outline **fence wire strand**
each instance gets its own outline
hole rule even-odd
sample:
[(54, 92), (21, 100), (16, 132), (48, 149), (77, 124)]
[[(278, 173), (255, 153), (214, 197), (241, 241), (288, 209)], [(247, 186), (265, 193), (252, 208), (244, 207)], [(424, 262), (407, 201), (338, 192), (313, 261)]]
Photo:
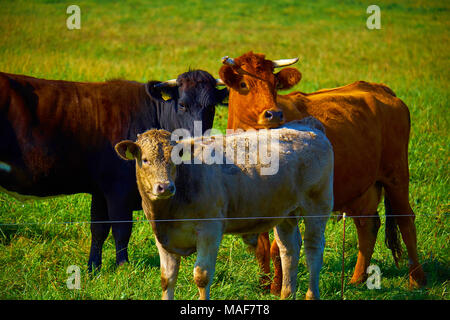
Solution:
[[(221, 221), (244, 220), (282, 219), (291, 219), (327, 218), (333, 218), (342, 219), (344, 215), (342, 214), (336, 215), (335, 213), (330, 215), (315, 215), (307, 216), (303, 215), (289, 216), (272, 216), (250, 217), (222, 217), (200, 218), (163, 219), (147, 219), (125, 220), (82, 221), (63, 221), (41, 222), (0, 223), (0, 227), (5, 226), (16, 226), (39, 225), (63, 225), (86, 224), (106, 224), (125, 223), (156, 222), (154, 223), (163, 222), (184, 222), (207, 221)], [(414, 214), (389, 214), (388, 217), (414, 217), (429, 216), (438, 217), (442, 215), (448, 216), (450, 212), (446, 212), (439, 214), (422, 214), (418, 215)], [(377, 214), (371, 215), (348, 215), (347, 213), (346, 218), (376, 218), (381, 217)]]

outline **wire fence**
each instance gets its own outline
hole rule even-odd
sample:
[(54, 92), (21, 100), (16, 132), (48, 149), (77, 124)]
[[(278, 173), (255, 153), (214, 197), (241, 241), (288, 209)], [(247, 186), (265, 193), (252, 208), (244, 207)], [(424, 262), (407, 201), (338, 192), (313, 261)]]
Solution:
[[(157, 219), (114, 220), (92, 221), (88, 220), (82, 221), (71, 221), (31, 222), (7, 223), (0, 223), (0, 227), (5, 226), (16, 226), (39, 225), (61, 225), (84, 224), (106, 224), (125, 223), (156, 222), (183, 222), (206, 221), (221, 221), (244, 220), (282, 219), (291, 219), (329, 218), (335, 218), (339, 219), (343, 218), (344, 214), (333, 214), (329, 215), (306, 215), (284, 216), (269, 216), (247, 217), (222, 217), (200, 218)], [(418, 215), (414, 214), (393, 214), (385, 215), (385, 217), (409, 217), (432, 216), (432, 217), (449, 216), (450, 212), (444, 212), (439, 214), (427, 214), (423, 213)], [(347, 215), (344, 217), (350, 218), (380, 218), (380, 215), (376, 214), (370, 215)]]
[[(217, 217), (195, 218), (169, 219), (141, 219), (125, 220), (83, 221), (67, 221), (31, 222), (9, 223), (0, 223), (0, 233), (1, 231), (1, 227), (14, 226), (49, 225), (65, 225), (88, 224), (112, 224), (117, 223), (164, 222), (184, 222), (207, 221), (222, 221), (245, 220), (281, 219), (298, 219), (321, 218), (333, 218), (338, 220), (343, 219), (342, 253), (341, 258), (342, 263), (341, 268), (341, 281), (340, 299), (345, 300), (345, 277), (345, 262), (347, 257), (345, 256), (346, 226), (346, 219), (351, 218), (381, 218), (378, 213), (370, 215), (349, 215), (345, 213), (339, 214), (332, 213), (328, 215), (323, 214), (319, 215), (311, 215), (271, 216), (247, 217)], [(429, 214), (423, 213), (418, 215), (414, 214), (396, 214), (384, 215), (384, 217), (419, 217), (423, 216), (428, 217), (446, 217), (450, 215), (450, 212), (442, 212), (438, 214)], [(429, 261), (424, 261), (416, 267), (416, 269), (421, 267)], [(412, 271), (410, 270), (407, 274), (402, 277), (408, 278)]]

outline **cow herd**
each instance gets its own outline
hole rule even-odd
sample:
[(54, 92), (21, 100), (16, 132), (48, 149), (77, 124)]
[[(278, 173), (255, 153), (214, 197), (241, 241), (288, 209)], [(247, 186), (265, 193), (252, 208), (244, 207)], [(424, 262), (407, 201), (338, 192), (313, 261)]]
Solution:
[[(47, 80), (0, 72), (0, 190), (20, 199), (37, 198), (79, 193), (91, 193), (91, 246), (88, 265), (91, 272), (101, 267), (103, 244), (112, 228), (116, 249), (116, 264), (128, 262), (127, 248), (132, 230), (132, 211), (143, 209), (152, 226), (160, 256), (161, 282), (164, 299), (173, 299), (181, 256), (198, 252), (193, 275), (201, 299), (208, 299), (218, 250), (223, 234), (239, 234), (254, 252), (262, 271), (261, 282), (267, 284), (273, 294), (295, 298), (297, 273), (300, 248), (304, 244), (309, 275), (308, 299), (319, 299), (319, 273), (322, 266), (326, 222), (332, 211), (344, 212), (353, 219), (357, 230), (359, 252), (351, 283), (365, 282), (380, 223), (377, 208), (384, 193), (386, 224), (386, 245), (392, 251), (396, 265), (402, 253), (398, 232), (405, 243), (410, 263), (409, 282), (411, 286), (425, 286), (426, 278), (418, 258), (414, 214), (409, 203), (408, 143), (411, 124), (408, 107), (385, 85), (359, 81), (346, 86), (309, 93), (295, 92), (280, 96), (277, 91), (290, 89), (301, 80), (301, 72), (289, 66), (274, 74), (275, 69), (295, 64), (298, 59), (267, 60), (264, 55), (250, 52), (237, 58), (223, 57), (218, 80), (203, 70), (191, 70), (172, 80), (142, 83), (120, 80), (93, 83)], [(228, 128), (235, 131), (224, 136), (207, 134), (213, 126), (216, 106), (225, 102), (228, 97)], [(269, 155), (276, 160), (275, 171), (263, 161)], [(178, 130), (187, 132), (194, 137), (176, 140)], [(304, 236), (300, 235), (298, 223), (300, 217), (305, 223)], [(274, 229), (274, 242), (270, 245), (268, 231)], [(274, 277), (270, 277), (270, 259), (274, 265)]]

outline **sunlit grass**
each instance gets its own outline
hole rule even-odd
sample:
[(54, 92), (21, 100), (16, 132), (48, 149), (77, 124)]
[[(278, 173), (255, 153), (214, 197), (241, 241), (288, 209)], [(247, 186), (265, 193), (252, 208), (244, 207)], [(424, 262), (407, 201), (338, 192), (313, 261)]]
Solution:
[[(297, 1), (146, 1), (76, 1), (81, 9), (81, 30), (66, 29), (67, 4), (55, 1), (0, 1), (0, 71), (23, 74), (44, 78), (80, 81), (100, 81), (117, 78), (141, 81), (170, 79), (191, 68), (205, 69), (217, 78), (222, 55), (237, 56), (251, 50), (262, 53), (272, 59), (301, 57), (297, 66), (304, 76), (294, 90), (308, 91), (344, 85), (357, 80), (386, 83), (410, 107), (412, 123), (409, 158), (411, 175), (410, 195), (411, 203), (416, 214), (419, 252), (429, 283), (427, 289), (409, 290), (407, 286), (407, 258), (403, 258), (400, 269), (396, 269), (389, 251), (384, 244), (384, 225), (380, 230), (373, 260), (382, 270), (382, 290), (370, 290), (364, 285), (357, 287), (346, 285), (345, 299), (449, 299), (450, 276), (449, 247), (449, 126), (449, 4), (441, 1), (394, 2), (376, 1), (381, 8), (382, 30), (368, 30), (365, 26), (367, 1), (317, 1), (305, 3)], [(90, 242), (89, 224), (30, 224), (1, 227), (0, 258), (0, 299), (160, 299), (159, 260), (150, 226), (145, 222), (137, 222), (129, 246), (131, 263), (116, 270), (114, 245), (111, 235), (105, 244), (103, 270), (92, 279), (85, 273)], [(220, 249), (212, 292), (213, 299), (274, 299), (259, 288), (256, 262), (239, 237), (226, 235)], [(22, 203), (0, 193), (0, 223), (45, 223), (67, 221), (89, 221), (90, 195), (77, 195), (36, 202)], [(342, 223), (331, 220), (327, 227), (325, 257), (320, 282), (323, 299), (339, 299), (342, 245)], [(192, 278), (192, 270), (195, 260), (195, 255), (183, 259), (175, 297), (179, 299), (197, 299), (197, 290)], [(357, 253), (357, 238), (355, 228), (349, 219), (347, 226), (345, 273), (346, 280), (350, 279)], [(70, 264), (82, 267), (82, 290), (70, 290), (66, 288), (67, 268)], [(302, 298), (306, 292), (308, 275), (302, 250), (298, 276), (299, 286), (297, 297)], [(227, 108), (218, 107), (214, 126), (222, 130), (226, 128)], [(144, 219), (144, 213), (134, 212), (134, 219)]]

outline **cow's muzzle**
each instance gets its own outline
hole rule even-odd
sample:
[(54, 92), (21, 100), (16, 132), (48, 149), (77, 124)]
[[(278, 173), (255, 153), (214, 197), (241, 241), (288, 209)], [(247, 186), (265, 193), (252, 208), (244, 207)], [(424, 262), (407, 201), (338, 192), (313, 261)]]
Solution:
[(283, 112), (280, 110), (275, 110), (265, 109), (260, 115), (258, 121), (258, 125), (263, 126), (269, 128), (271, 128), (279, 126), (284, 123), (284, 119)]
[(159, 182), (161, 183), (156, 183), (153, 189), (153, 193), (157, 198), (158, 199), (166, 199), (172, 197), (175, 193), (176, 189), (174, 183), (172, 182)]

